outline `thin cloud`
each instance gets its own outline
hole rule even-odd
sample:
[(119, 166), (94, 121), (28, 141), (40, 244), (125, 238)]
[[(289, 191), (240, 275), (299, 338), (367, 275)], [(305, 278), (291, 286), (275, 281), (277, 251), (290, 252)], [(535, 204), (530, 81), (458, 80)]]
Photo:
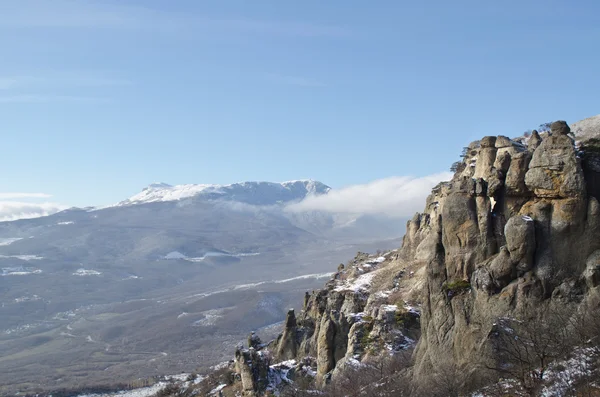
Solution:
[(278, 84), (293, 86), (301, 87), (316, 88), (325, 87), (326, 85), (319, 81), (310, 78), (295, 76), (290, 76), (275, 74), (269, 74), (268, 77), (270, 80)]
[(1, 78), (0, 76), (0, 90), (7, 90), (13, 88), (16, 84), (17, 86), (18, 82), (16, 79), (12, 78)]
[(20, 219), (27, 219), (50, 215), (63, 210), (68, 207), (57, 203), (47, 202), (38, 203), (15, 201), (0, 201), (0, 221), (12, 221)]
[(8, 192), (4, 193), (0, 192), (0, 200), (14, 199), (33, 198), (47, 198), (52, 197), (52, 195), (44, 193), (36, 193), (14, 192)]
[(74, 87), (79, 88), (86, 87), (90, 88), (103, 87), (129, 86), (134, 83), (127, 79), (110, 77), (81, 71), (70, 71), (66, 72), (61, 72), (47, 73), (43, 76), (10, 76), (0, 77), (0, 89), (10, 90), (33, 88), (57, 88)]
[(240, 18), (216, 18), (177, 12), (167, 12), (147, 7), (116, 4), (106, 4), (90, 1), (76, 1), (55, 0), (51, 2), (43, 0), (20, 0), (0, 3), (0, 28), (97, 29), (146, 30), (168, 32), (177, 32), (189, 30), (208, 30), (213, 33), (248, 33), (271, 34), (311, 37), (343, 37), (349, 35), (349, 31), (341, 27), (288, 21), (284, 22), (259, 20)]
[(32, 95), (25, 94), (21, 95), (10, 95), (0, 96), (0, 103), (38, 103), (61, 102), (88, 103), (105, 103), (109, 102), (108, 98), (62, 95)]
[(422, 211), (426, 198), (430, 193), (432, 188), (441, 181), (452, 179), (452, 174), (448, 172), (441, 173), (418, 178), (407, 176), (400, 176), (376, 180), (366, 184), (349, 186), (341, 189), (333, 189), (326, 195), (308, 197), (301, 202), (288, 206), (289, 211), (320, 211), (336, 213), (371, 214), (382, 214), (392, 217), (404, 218), (412, 216), (415, 212)]

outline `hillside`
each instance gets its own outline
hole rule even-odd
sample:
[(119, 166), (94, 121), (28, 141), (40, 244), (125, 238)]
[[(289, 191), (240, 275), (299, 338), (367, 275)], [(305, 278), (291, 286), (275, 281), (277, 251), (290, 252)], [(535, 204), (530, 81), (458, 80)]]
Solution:
[[(357, 251), (396, 245), (403, 226), (394, 221), (381, 221), (361, 215), (286, 211), (287, 206), (311, 196), (327, 194), (330, 188), (319, 182), (307, 180), (280, 183), (250, 182), (222, 186), (153, 184), (127, 200), (106, 208), (74, 208), (45, 217), (0, 223), (0, 367), (0, 394), (21, 391), (45, 391), (63, 387), (81, 387), (111, 382), (124, 382), (189, 368), (206, 368), (227, 358), (228, 353), (247, 332), (280, 322), (287, 308), (294, 305), (297, 294), (320, 285), (327, 269)], [(213, 351), (214, 344), (224, 345), (223, 350)]]
[[(181, 394), (198, 392), (202, 395), (267, 395), (306, 396), (316, 394), (331, 396), (496, 396), (503, 395), (534, 396), (595, 395), (598, 391), (600, 348), (599, 296), (600, 209), (597, 182), (600, 172), (595, 165), (600, 154), (594, 144), (595, 132), (578, 131), (576, 143), (566, 122), (554, 122), (549, 132), (522, 139), (488, 136), (469, 144), (451, 181), (440, 183), (428, 198), (424, 210), (409, 221), (401, 248), (381, 255), (360, 254), (337, 271), (323, 289), (306, 293), (302, 311), (289, 311), (281, 334), (270, 343), (262, 343), (257, 335), (250, 336), (247, 347), (239, 347), (232, 362), (194, 386), (175, 387)], [(583, 121), (575, 125), (593, 125)]]

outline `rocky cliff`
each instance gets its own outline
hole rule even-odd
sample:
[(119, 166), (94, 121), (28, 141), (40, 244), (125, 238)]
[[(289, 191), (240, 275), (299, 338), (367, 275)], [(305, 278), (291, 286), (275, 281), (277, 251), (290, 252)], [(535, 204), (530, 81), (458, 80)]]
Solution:
[[(565, 121), (552, 123), (551, 131), (541, 136), (535, 130), (529, 139), (516, 141), (503, 137), (486, 137), (469, 145), (462, 164), (451, 181), (443, 184), (429, 197), (425, 213), (410, 222), (403, 249), (407, 251), (406, 259), (420, 262), (426, 269), (426, 283), (421, 320), (422, 336), (416, 350), (415, 377), (428, 373), (441, 360), (447, 358), (466, 371), (480, 370), (479, 359), (489, 347), (488, 338), (499, 318), (509, 317), (534, 319), (542, 306), (580, 302), (596, 291), (598, 283), (598, 259), (600, 244), (600, 209), (595, 189), (592, 184), (597, 175), (576, 144)], [(452, 286), (463, 285), (463, 291), (454, 291)], [(586, 179), (584, 169), (591, 170)]]
[(286, 360), (293, 373), (314, 371), (317, 385), (322, 385), (351, 367), (359, 367), (382, 353), (409, 351), (413, 357), (412, 366), (405, 371), (413, 379), (411, 394), (418, 395), (421, 385), (447, 361), (461, 374), (461, 382), (483, 380), (501, 357), (494, 354), (494, 338), (503, 319), (536, 322), (548, 307), (567, 309), (574, 311), (597, 298), (600, 281), (600, 262), (599, 145), (594, 135), (577, 142), (566, 122), (556, 121), (549, 131), (515, 139), (502, 136), (487, 136), (468, 145), (452, 179), (438, 185), (427, 199), (424, 211), (408, 222), (406, 235), (399, 250), (373, 256), (360, 253), (349, 264), (339, 266), (338, 271), (324, 289), (306, 294), (302, 313), (289, 312), (283, 333), (269, 345), (252, 347), (238, 352), (236, 363), (239, 368), (255, 368), (254, 378), (239, 371), (246, 395), (259, 395), (270, 387), (268, 380), (261, 383), (259, 372), (269, 373), (269, 363), (253, 360), (252, 356), (273, 352), (272, 361)]

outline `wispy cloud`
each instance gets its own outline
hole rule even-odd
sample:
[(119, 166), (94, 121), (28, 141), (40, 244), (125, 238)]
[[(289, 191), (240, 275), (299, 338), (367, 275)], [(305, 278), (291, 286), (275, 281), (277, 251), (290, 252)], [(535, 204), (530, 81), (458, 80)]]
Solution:
[(448, 180), (453, 176), (448, 172), (441, 173), (418, 178), (407, 176), (400, 176), (376, 180), (366, 184), (349, 186), (344, 188), (330, 191), (327, 195), (309, 197), (301, 202), (287, 207), (291, 211), (303, 211), (312, 210), (329, 212), (367, 214), (383, 214), (393, 217), (410, 217), (416, 212), (423, 210), (424, 202), (434, 186), (441, 181)]
[(285, 85), (312, 88), (326, 87), (326, 85), (320, 81), (305, 77), (294, 76), (275, 74), (268, 74), (267, 76), (269, 80), (275, 83)]
[(12, 78), (4, 78), (0, 77), (0, 90), (5, 90), (13, 88), (14, 86), (18, 84), (18, 82), (16, 79)]
[(39, 88), (87, 88), (126, 86), (133, 85), (132, 81), (127, 79), (109, 76), (99, 73), (80, 71), (62, 71), (60, 72), (47, 72), (42, 76), (27, 75), (11, 76), (0, 76), (0, 89), (16, 89)]
[(0, 192), (0, 200), (12, 199), (35, 198), (47, 198), (52, 197), (52, 195), (45, 193), (38, 193), (16, 192)]
[(84, 96), (58, 95), (48, 95), (26, 94), (20, 95), (8, 95), (0, 96), (0, 103), (41, 103), (60, 102), (83, 103), (106, 103), (111, 101), (107, 98)]
[[(99, 89), (123, 86), (128, 86), (134, 83), (130, 80), (100, 73), (83, 71), (63, 71), (61, 72), (47, 72), (40, 76), (28, 75), (0, 76), (0, 103), (42, 103), (57, 102), (102, 103), (109, 102), (109, 98), (96, 96)], [(105, 91), (101, 92), (105, 95)]]
[(175, 32), (193, 29), (198, 31), (246, 33), (271, 34), (312, 37), (343, 37), (349, 35), (349, 31), (341, 27), (289, 21), (269, 21), (241, 18), (222, 18), (153, 9), (148, 7), (117, 4), (109, 4), (91, 1), (39, 0), (20, 0), (0, 3), (0, 28), (29, 28), (108, 29), (145, 30)]

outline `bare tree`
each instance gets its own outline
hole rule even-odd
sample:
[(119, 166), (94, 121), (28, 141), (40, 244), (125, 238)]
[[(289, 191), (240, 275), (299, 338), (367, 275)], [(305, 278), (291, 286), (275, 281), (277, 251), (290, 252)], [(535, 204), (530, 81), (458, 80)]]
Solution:
[(524, 390), (533, 395), (540, 389), (550, 366), (553, 361), (564, 358), (573, 350), (574, 344), (570, 333), (569, 318), (564, 312), (546, 307), (539, 314), (536, 318), (526, 319), (504, 318), (499, 319), (491, 336), (493, 343), (492, 356), (486, 365), (489, 369), (493, 369), (502, 375), (517, 379)]

